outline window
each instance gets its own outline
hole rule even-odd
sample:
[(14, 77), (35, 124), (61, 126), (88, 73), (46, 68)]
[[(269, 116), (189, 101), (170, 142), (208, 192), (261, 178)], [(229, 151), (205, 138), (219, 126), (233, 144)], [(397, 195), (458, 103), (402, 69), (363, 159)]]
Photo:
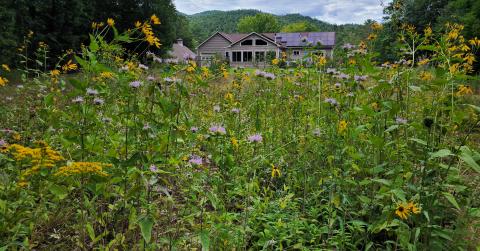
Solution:
[(244, 51), (243, 54), (243, 62), (251, 62), (253, 58), (253, 52), (251, 51)]
[(228, 60), (229, 56), (229, 52), (225, 52), (225, 56)]
[(300, 51), (298, 50), (294, 50), (293, 53), (294, 56), (299, 56), (300, 55)]
[(232, 61), (235, 62), (241, 62), (241, 52), (235, 51), (233, 52), (232, 53)]
[(264, 62), (265, 60), (265, 52), (263, 51), (256, 51), (255, 54), (255, 58), (256, 62)]
[(241, 44), (242, 45), (253, 45), (253, 40), (249, 39), (249, 40), (242, 41)]
[(267, 42), (263, 40), (259, 39), (256, 40), (256, 45), (267, 45)]

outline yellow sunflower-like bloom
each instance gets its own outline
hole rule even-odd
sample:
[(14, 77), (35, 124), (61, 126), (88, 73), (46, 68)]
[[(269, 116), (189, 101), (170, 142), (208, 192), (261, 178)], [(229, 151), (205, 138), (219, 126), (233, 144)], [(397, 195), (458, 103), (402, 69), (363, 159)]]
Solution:
[(0, 78), (0, 87), (4, 86), (9, 82), (8, 79), (1, 77)]
[(272, 169), (271, 172), (271, 177), (273, 178), (282, 176), (281, 175), (281, 173), (278, 166), (277, 168), (275, 165), (271, 164)]
[(150, 19), (152, 23), (156, 25), (161, 24), (161, 23), (158, 17), (154, 14), (153, 14)]
[(395, 214), (402, 219), (407, 219), (409, 217), (410, 213), (410, 212), (407, 206), (409, 206), (408, 205), (404, 203), (400, 203), (399, 205), (398, 203), (396, 210), (395, 209)]
[(340, 134), (344, 133), (347, 129), (348, 124), (345, 120), (341, 120), (338, 125), (338, 131)]
[(113, 27), (115, 24), (115, 22), (113, 18), (108, 18), (107, 21), (108, 26)]

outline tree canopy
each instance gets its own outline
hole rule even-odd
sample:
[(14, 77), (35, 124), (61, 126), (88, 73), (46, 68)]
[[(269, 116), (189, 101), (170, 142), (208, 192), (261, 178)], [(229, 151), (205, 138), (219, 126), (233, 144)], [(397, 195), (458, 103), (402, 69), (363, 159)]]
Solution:
[(189, 29), (186, 17), (178, 13), (171, 0), (107, 0), (99, 1), (77, 0), (73, 1), (65, 0), (0, 0), (0, 38), (0, 52), (2, 56), (1, 63), (14, 64), (16, 49), (22, 42), (26, 34), (33, 32), (31, 49), (35, 49), (39, 42), (47, 43), (52, 58), (69, 49), (78, 49), (82, 43), (87, 43), (92, 22), (106, 22), (107, 18), (114, 18), (117, 29), (122, 30), (134, 27), (135, 21), (148, 19), (153, 14), (158, 16), (162, 24), (154, 27), (156, 35), (161, 39), (162, 47), (156, 51), (160, 54), (167, 52), (174, 41), (179, 37), (183, 38), (186, 45), (192, 45), (193, 37)]
[(282, 27), (281, 32), (313, 32), (320, 31), (319, 27), (314, 24), (310, 22), (304, 21), (300, 22), (298, 22), (289, 24)]
[(248, 16), (241, 19), (238, 23), (238, 31), (242, 33), (257, 32), (263, 33), (272, 32), (276, 32), (280, 31), (280, 25), (276, 17), (270, 14), (263, 13), (259, 13), (254, 16)]

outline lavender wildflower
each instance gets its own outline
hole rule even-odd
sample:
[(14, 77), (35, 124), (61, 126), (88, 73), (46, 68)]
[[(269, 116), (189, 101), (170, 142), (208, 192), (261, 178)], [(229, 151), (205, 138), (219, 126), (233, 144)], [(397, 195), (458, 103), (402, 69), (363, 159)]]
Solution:
[(73, 103), (79, 104), (84, 102), (84, 98), (81, 96), (79, 96), (72, 100)]
[(130, 82), (129, 86), (136, 89), (137, 88), (139, 88), (142, 84), (142, 82), (140, 81), (133, 81), (131, 82)]
[(328, 103), (333, 106), (337, 106), (339, 104), (337, 100), (333, 98), (328, 98), (324, 100), (326, 101), (324, 102)]
[(151, 164), (149, 168), (151, 172), (157, 172), (158, 170), (157, 166), (153, 164), (152, 165)]
[(87, 88), (86, 93), (91, 96), (98, 95), (98, 91), (94, 89), (90, 88)]
[(203, 158), (197, 155), (191, 155), (189, 161), (189, 163), (197, 165), (202, 165), (203, 163)]
[(407, 119), (400, 117), (396, 117), (396, 120), (395, 118), (396, 123), (400, 125), (405, 124), (407, 124), (408, 120), (407, 122)]
[(240, 109), (238, 108), (232, 108), (231, 111), (232, 113), (236, 113), (236, 114), (240, 113)]
[(194, 127), (194, 126), (190, 128), (190, 131), (193, 133), (199, 132), (197, 131), (199, 130), (198, 127)]
[(252, 135), (248, 137), (248, 141), (250, 141), (252, 143), (258, 143), (262, 142), (263, 138), (260, 134), (256, 134)]
[(94, 98), (93, 103), (96, 105), (103, 105), (104, 104), (104, 100), (101, 98)]
[(149, 67), (145, 65), (140, 63), (138, 66), (140, 69), (147, 70), (149, 69)]

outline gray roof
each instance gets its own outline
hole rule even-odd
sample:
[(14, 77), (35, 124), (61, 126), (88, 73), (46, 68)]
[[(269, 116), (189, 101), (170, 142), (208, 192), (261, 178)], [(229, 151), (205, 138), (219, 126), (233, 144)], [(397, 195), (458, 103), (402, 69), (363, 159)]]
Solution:
[(321, 45), (329, 47), (335, 45), (335, 32), (300, 32), (296, 33), (275, 33), (275, 41), (280, 44), (287, 47), (302, 47), (311, 44), (316, 45), (319, 41)]
[(183, 60), (187, 58), (195, 58), (196, 56), (196, 54), (194, 53), (187, 47), (182, 44), (175, 43), (172, 45), (172, 49), (173, 50), (169, 51), (170, 56), (179, 60)]

